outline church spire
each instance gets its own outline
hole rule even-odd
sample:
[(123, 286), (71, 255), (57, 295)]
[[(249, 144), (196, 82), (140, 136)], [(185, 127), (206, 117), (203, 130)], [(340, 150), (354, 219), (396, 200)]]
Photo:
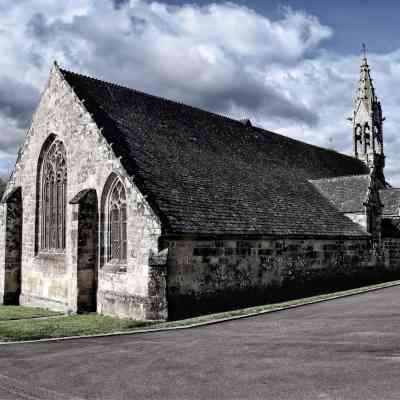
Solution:
[(371, 111), (374, 102), (377, 102), (377, 97), (376, 97), (374, 88), (370, 74), (370, 69), (368, 63), (365, 44), (363, 44), (363, 55), (360, 70), (360, 75), (359, 86), (357, 96), (355, 101), (357, 102), (362, 101), (369, 112)]
[(383, 147), (383, 121), (381, 105), (376, 95), (370, 72), (365, 44), (363, 44), (359, 83), (357, 93), (354, 104), (354, 112), (351, 119), (353, 124), (354, 156), (362, 160), (383, 179), (384, 158)]

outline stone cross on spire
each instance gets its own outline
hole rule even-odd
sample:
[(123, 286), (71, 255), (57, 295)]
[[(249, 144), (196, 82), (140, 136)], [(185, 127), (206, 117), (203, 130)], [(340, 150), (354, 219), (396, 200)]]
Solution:
[(370, 168), (375, 170), (383, 178), (384, 159), (383, 146), (383, 121), (381, 105), (377, 98), (370, 73), (370, 70), (367, 58), (366, 44), (362, 44), (362, 58), (361, 62), (359, 83), (354, 105), (353, 115), (350, 119), (353, 124), (354, 156), (364, 161)]

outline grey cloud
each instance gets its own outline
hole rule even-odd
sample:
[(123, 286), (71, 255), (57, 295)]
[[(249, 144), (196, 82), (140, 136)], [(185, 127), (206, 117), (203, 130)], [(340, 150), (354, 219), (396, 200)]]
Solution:
[[(237, 80), (229, 85), (221, 88), (217, 91), (213, 91), (212, 88), (204, 88), (195, 98), (189, 94), (183, 97), (188, 98), (189, 102), (206, 109), (218, 112), (224, 114), (229, 113), (231, 109), (239, 109), (241, 114), (252, 116), (264, 116), (265, 119), (272, 118), (279, 118), (307, 124), (314, 127), (318, 121), (318, 116), (301, 104), (296, 104), (292, 101), (284, 97), (282, 94), (258, 81), (252, 80), (245, 76), (243, 77), (238, 76)], [(172, 82), (169, 83), (172, 88), (177, 82)]]
[(127, 5), (128, 3), (129, 5), (129, 0), (111, 0), (112, 3), (116, 9), (119, 9)]
[(28, 125), (32, 115), (32, 113), (39, 99), (39, 93), (37, 89), (32, 86), (16, 80), (12, 78), (2, 78), (0, 81), (0, 115), (14, 121), (17, 127), (25, 129)]
[(25, 130), (17, 128), (14, 124), (8, 123), (4, 124), (0, 117), (0, 156), (0, 169), (4, 167), (9, 166), (13, 163), (15, 155), (16, 155), (18, 150), (22, 143), (25, 134)]
[(26, 0), (14, 0), (12, 1), (6, 1), (0, 2), (0, 11), (8, 11), (22, 4)]
[(279, 117), (280, 118), (299, 123), (306, 123), (309, 127), (313, 127), (317, 125), (319, 120), (318, 115), (315, 111), (311, 111), (310, 109), (298, 102), (299, 103), (294, 102), (293, 100), (289, 100), (274, 90), (272, 90), (268, 93), (269, 92), (264, 93), (265, 99), (265, 108), (259, 110), (259, 112), (265, 112), (266, 116), (270, 115)]
[(46, 59), (43, 56), (43, 55), (33, 49), (32, 48), (29, 52), (29, 59), (30, 63), (38, 69), (41, 69), (46, 66), (47, 67), (46, 63)]
[(4, 135), (4, 131), (0, 136), (0, 148), (4, 153), (9, 155), (11, 158), (13, 154), (16, 154), (18, 150), (21, 145), (24, 135), (23, 133), (17, 130), (15, 130)]
[(47, 20), (44, 14), (40, 13), (37, 13), (32, 16), (28, 22), (26, 27), (26, 31), (28, 35), (37, 39), (42, 42), (46, 42), (51, 36), (53, 32), (52, 26), (48, 24)]
[(130, 19), (133, 32), (139, 35), (140, 35), (144, 32), (147, 22), (145, 19), (136, 17), (135, 16), (131, 16)]

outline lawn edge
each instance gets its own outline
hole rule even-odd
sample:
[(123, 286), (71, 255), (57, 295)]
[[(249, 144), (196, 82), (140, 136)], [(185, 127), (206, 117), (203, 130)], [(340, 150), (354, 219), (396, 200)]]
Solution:
[(302, 299), (294, 299), (293, 302), (298, 302), (304, 299), (304, 302), (293, 304), (288, 304), (281, 306), (278, 305), (274, 308), (252, 312), (240, 315), (231, 316), (223, 318), (216, 318), (205, 321), (197, 322), (180, 326), (140, 329), (140, 328), (128, 331), (118, 331), (100, 334), (73, 336), (69, 336), (53, 338), (48, 338), (20, 341), (12, 341), (0, 342), (0, 346), (9, 345), (48, 342), (54, 342), (67, 340), (99, 338), (113, 336), (118, 336), (147, 333), (170, 331), (188, 329), (210, 325), (263, 315), (314, 304), (357, 295), (380, 290), (400, 285), (400, 280), (388, 282), (347, 290), (340, 292), (336, 292), (330, 296), (326, 294), (329, 297), (317, 299), (310, 297)]

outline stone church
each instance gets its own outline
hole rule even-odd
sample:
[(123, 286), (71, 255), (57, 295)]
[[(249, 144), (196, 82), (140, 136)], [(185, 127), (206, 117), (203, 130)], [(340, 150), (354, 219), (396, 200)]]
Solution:
[(171, 319), (242, 306), (246, 306), (394, 277), (400, 269), (400, 189), (391, 188), (384, 175), (383, 115), (373, 84), (365, 55), (362, 60), (359, 85), (352, 117), (354, 154), (350, 156), (308, 144), (253, 126), (249, 120), (240, 121), (64, 70), (54, 65), (21, 149), (0, 206), (0, 303), (43, 307), (68, 312), (96, 311), (103, 314), (140, 319)]

